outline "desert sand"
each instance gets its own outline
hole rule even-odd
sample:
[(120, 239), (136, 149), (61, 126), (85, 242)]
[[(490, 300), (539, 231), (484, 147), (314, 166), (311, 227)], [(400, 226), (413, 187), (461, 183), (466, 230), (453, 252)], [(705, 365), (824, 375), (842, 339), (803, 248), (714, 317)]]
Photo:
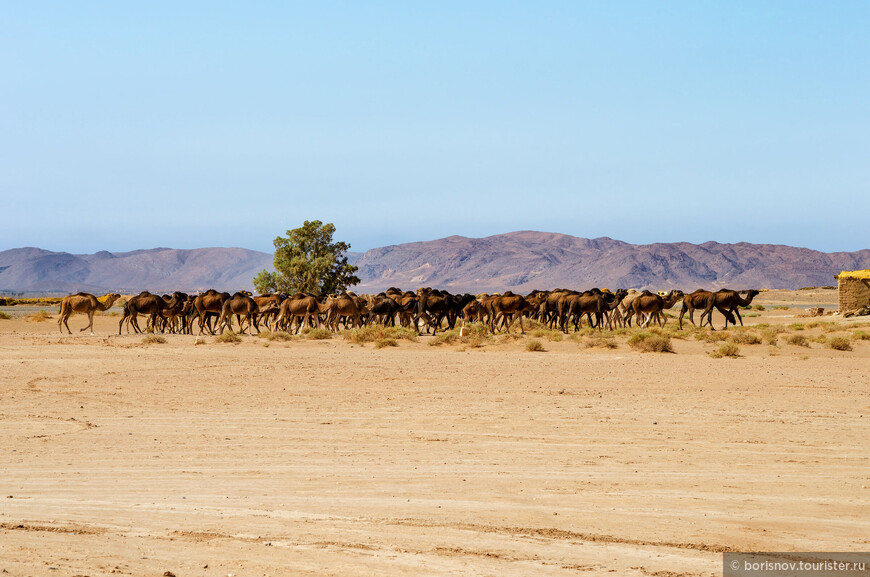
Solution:
[[(96, 335), (60, 336), (55, 321), (0, 320), (0, 564), (3, 575), (287, 575), (720, 576), (723, 550), (867, 551), (870, 539), (870, 340), (853, 340), (853, 351), (835, 351), (819, 343), (741, 345), (739, 358), (710, 358), (718, 343), (674, 338), (674, 353), (639, 353), (617, 337), (617, 349), (587, 348), (572, 339), (543, 342), (546, 352), (526, 352), (527, 338), (502, 339), (480, 348), (428, 345), (429, 336), (380, 350), (342, 340), (273, 342), (246, 336), (240, 344), (195, 343), (191, 335), (166, 335), (166, 344), (143, 345), (141, 335), (117, 336), (117, 316), (96, 316)], [(870, 323), (828, 317), (803, 335), (849, 335)], [(797, 310), (765, 310), (745, 322), (790, 325)], [(77, 314), (69, 322), (75, 332), (87, 322)]]

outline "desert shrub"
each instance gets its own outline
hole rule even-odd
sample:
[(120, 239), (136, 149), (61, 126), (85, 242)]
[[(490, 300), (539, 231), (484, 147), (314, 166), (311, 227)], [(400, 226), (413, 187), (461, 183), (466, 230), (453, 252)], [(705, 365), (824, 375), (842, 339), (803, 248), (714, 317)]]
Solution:
[(789, 329), (797, 331), (800, 331), (805, 329), (805, 325), (801, 323), (793, 323), (789, 325)]
[(824, 334), (820, 334), (810, 338), (811, 341), (814, 342), (818, 343), (823, 344), (827, 342), (827, 336)]
[(162, 336), (151, 334), (143, 338), (142, 341), (143, 344), (164, 344), (168, 341)]
[(537, 329), (531, 332), (532, 336), (539, 338), (545, 338), (551, 341), (562, 341), (564, 336), (562, 332), (557, 330), (545, 329)]
[(306, 338), (310, 340), (321, 340), (330, 339), (333, 337), (333, 333), (327, 329), (321, 328), (316, 328), (309, 330), (306, 334)]
[(753, 306), (754, 310), (761, 311), (765, 311), (766, 309), (767, 308), (763, 305), (759, 304)]
[(398, 342), (393, 338), (383, 338), (375, 341), (374, 348), (379, 349), (387, 347), (398, 347)]
[(870, 333), (860, 330), (859, 330), (852, 333), (852, 339), (855, 340), (870, 340)]
[(452, 329), (435, 335), (428, 343), (431, 346), (439, 346), (445, 344), (451, 344), (459, 339), (459, 329)]
[(729, 340), (721, 344), (717, 350), (711, 352), (710, 356), (714, 358), (719, 358), (726, 357), (735, 358), (739, 356), (739, 347), (733, 341)]
[[(471, 323), (463, 327), (463, 336), (459, 336), (461, 329), (457, 328), (443, 332), (434, 336), (428, 343), (431, 346), (439, 346), (445, 344), (461, 343), (476, 348), (481, 346), (492, 337), (488, 333), (488, 327), (482, 323)], [(499, 338), (515, 340), (522, 338), (520, 335), (512, 334), (502, 334)]]
[(737, 344), (752, 345), (761, 344), (762, 340), (756, 333), (745, 331), (735, 331), (730, 337), (730, 342)]
[(598, 347), (610, 349), (614, 349), (618, 346), (614, 338), (611, 337), (601, 336), (587, 338), (584, 342), (585, 348), (598, 348)]
[(628, 345), (633, 348), (642, 352), (673, 352), (672, 344), (669, 337), (664, 335), (654, 334), (650, 332), (643, 331), (633, 334), (628, 341)]
[(728, 337), (727, 333), (719, 331), (714, 331), (703, 329), (695, 334), (695, 338), (700, 341), (712, 343), (719, 342), (726, 340)]
[(799, 346), (808, 347), (809, 345), (808, 339), (803, 335), (790, 335), (786, 338), (786, 342), (791, 345)]
[(763, 339), (765, 343), (772, 346), (776, 346), (778, 343), (778, 337), (781, 332), (773, 328), (765, 328), (761, 334)]
[(11, 318), (7, 313), (0, 311), (0, 320), (10, 320)]
[(260, 332), (257, 336), (261, 339), (268, 341), (291, 341), (294, 337), (294, 336), (284, 331), (273, 332), (266, 330)]
[(45, 322), (53, 317), (45, 310), (41, 310), (26, 317), (25, 318), (26, 320), (34, 322)]
[(216, 343), (232, 344), (241, 342), (242, 338), (237, 334), (232, 331), (228, 331), (217, 335), (214, 339)]
[(788, 310), (789, 308), (789, 306), (785, 305), (779, 305), (775, 306), (772, 306), (771, 309), (774, 310)]
[(375, 325), (365, 327), (343, 331), (342, 334), (343, 339), (359, 344), (364, 344), (368, 342), (376, 342), (383, 339), (403, 339), (416, 342), (418, 334), (413, 329), (399, 326), (386, 327)]
[(849, 351), (853, 350), (851, 343), (849, 338), (844, 336), (835, 336), (828, 340), (827, 347), (835, 350), (844, 351)]
[(526, 347), (526, 351), (533, 352), (546, 352), (541, 342), (535, 339), (532, 339), (527, 342)]

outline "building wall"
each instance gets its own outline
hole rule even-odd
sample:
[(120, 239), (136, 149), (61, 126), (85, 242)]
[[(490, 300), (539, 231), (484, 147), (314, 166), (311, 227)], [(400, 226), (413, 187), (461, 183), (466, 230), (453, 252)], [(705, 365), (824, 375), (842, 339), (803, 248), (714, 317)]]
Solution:
[(838, 289), (839, 311), (842, 313), (853, 311), (865, 306), (870, 306), (870, 279), (844, 278), (841, 276), (838, 281)]

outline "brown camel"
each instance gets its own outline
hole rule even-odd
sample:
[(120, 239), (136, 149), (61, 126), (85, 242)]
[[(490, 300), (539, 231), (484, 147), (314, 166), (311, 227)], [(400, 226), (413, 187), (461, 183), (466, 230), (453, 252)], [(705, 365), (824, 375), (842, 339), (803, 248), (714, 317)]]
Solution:
[(316, 327), (320, 327), (320, 314), (327, 312), (328, 308), (326, 305), (319, 302), (316, 297), (303, 293), (298, 293), (284, 300), (281, 304), (278, 317), (275, 323), (275, 327), (285, 331), (291, 329), (294, 321), (298, 322), (296, 329), (297, 334), (302, 326), (308, 326), (312, 317)]
[[(695, 310), (702, 310), (701, 324), (704, 324), (703, 317), (709, 309), (711, 314), (716, 298), (715, 293), (702, 289), (698, 289), (692, 293), (688, 294), (683, 297), (683, 301), (679, 318), (679, 327), (681, 331), (684, 315), (688, 312), (690, 322), (695, 325), (693, 315)], [(726, 315), (726, 324), (729, 319), (734, 324), (736, 324), (734, 317), (730, 312)]]
[(158, 317), (162, 316), (165, 309), (174, 309), (183, 299), (182, 293), (175, 292), (168, 301), (164, 300), (161, 296), (153, 294), (147, 291), (143, 292), (129, 300), (124, 307), (124, 312), (119, 324), (119, 336), (125, 322), (129, 322), (128, 329), (131, 325), (136, 333), (141, 333), (137, 318), (141, 314), (147, 314), (152, 316), (149, 321), (150, 327), (155, 327), (155, 322)]
[(80, 332), (90, 329), (92, 335), (94, 334), (93, 329), (93, 318), (96, 311), (106, 311), (120, 298), (119, 294), (113, 293), (106, 295), (102, 302), (93, 295), (89, 293), (80, 292), (75, 294), (64, 297), (60, 306), (58, 324), (61, 334), (64, 326), (65, 326), (70, 334), (72, 334), (68, 325), (68, 319), (74, 313), (83, 313), (88, 315), (89, 324), (84, 328), (80, 329)]
[(219, 316), (222, 311), (224, 301), (230, 298), (229, 293), (220, 293), (210, 288), (208, 291), (197, 296), (194, 302), (199, 318), (199, 322), (200, 334), (202, 334), (204, 327), (207, 327), (210, 333), (215, 334), (209, 319), (209, 312), (215, 316)]
[(523, 316), (523, 312), (534, 312), (534, 307), (523, 296), (507, 291), (502, 295), (494, 298), (489, 302), (490, 316), (490, 331), (495, 334), (497, 322), (501, 319), (505, 320), (505, 331), (509, 332), (514, 321), (519, 317), (521, 332), (524, 335)]
[(248, 328), (254, 327), (259, 334), (259, 329), (256, 322), (258, 309), (257, 303), (251, 298), (250, 293), (241, 292), (237, 292), (230, 298), (224, 301), (221, 314), (217, 326), (218, 330), (222, 333), (225, 327), (232, 331), (232, 316), (237, 314), (240, 318), (239, 323), (240, 334), (245, 334), (245, 320), (248, 324)]
[[(673, 307), (685, 294), (679, 290), (671, 290), (667, 295), (663, 297), (657, 294), (653, 294), (648, 291), (644, 291), (641, 295), (634, 299), (631, 304), (633, 315), (637, 317), (638, 321), (638, 326), (647, 327), (655, 317), (662, 327), (666, 324), (666, 317), (662, 317), (663, 310)], [(642, 326), (640, 323), (643, 314), (649, 315)]]
[(337, 332), (339, 322), (342, 316), (351, 319), (351, 327), (354, 328), (361, 325), (361, 317), (363, 310), (352, 294), (345, 293), (338, 296), (331, 296), (326, 299), (326, 308), (328, 311), (327, 325), (332, 331)]
[(714, 306), (721, 313), (725, 316), (726, 320), (724, 329), (727, 329), (728, 323), (730, 318), (731, 323), (736, 325), (733, 314), (738, 318), (742, 327), (743, 325), (742, 318), (739, 311), (739, 307), (749, 306), (754, 298), (760, 292), (754, 289), (747, 291), (747, 296), (743, 299), (736, 290), (725, 289), (721, 289), (715, 293), (715, 302), (708, 307), (701, 316), (701, 326), (705, 325), (702, 317), (707, 316), (707, 321), (712, 329), (712, 310)]

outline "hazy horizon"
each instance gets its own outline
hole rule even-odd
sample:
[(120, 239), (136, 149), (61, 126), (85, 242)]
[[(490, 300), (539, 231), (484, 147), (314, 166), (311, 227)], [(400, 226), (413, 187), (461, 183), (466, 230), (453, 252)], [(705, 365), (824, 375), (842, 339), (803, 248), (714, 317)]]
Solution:
[(332, 222), (354, 251), (455, 235), (481, 237), (518, 230), (543, 230), (589, 238), (605, 236), (634, 244), (693, 242), (780, 244), (832, 252), (866, 250), (870, 171), (870, 75), (870, 3), (582, 3), (557, 1), (543, 4), (445, 2), (435, 5), (190, 2), (186, 3), (10, 3), (0, 6), (0, 56), (5, 84), (0, 96), (0, 189), (4, 219), (0, 232), (0, 250), (29, 246), (80, 254), (158, 247), (238, 246), (271, 253), (273, 239), (306, 220)]

